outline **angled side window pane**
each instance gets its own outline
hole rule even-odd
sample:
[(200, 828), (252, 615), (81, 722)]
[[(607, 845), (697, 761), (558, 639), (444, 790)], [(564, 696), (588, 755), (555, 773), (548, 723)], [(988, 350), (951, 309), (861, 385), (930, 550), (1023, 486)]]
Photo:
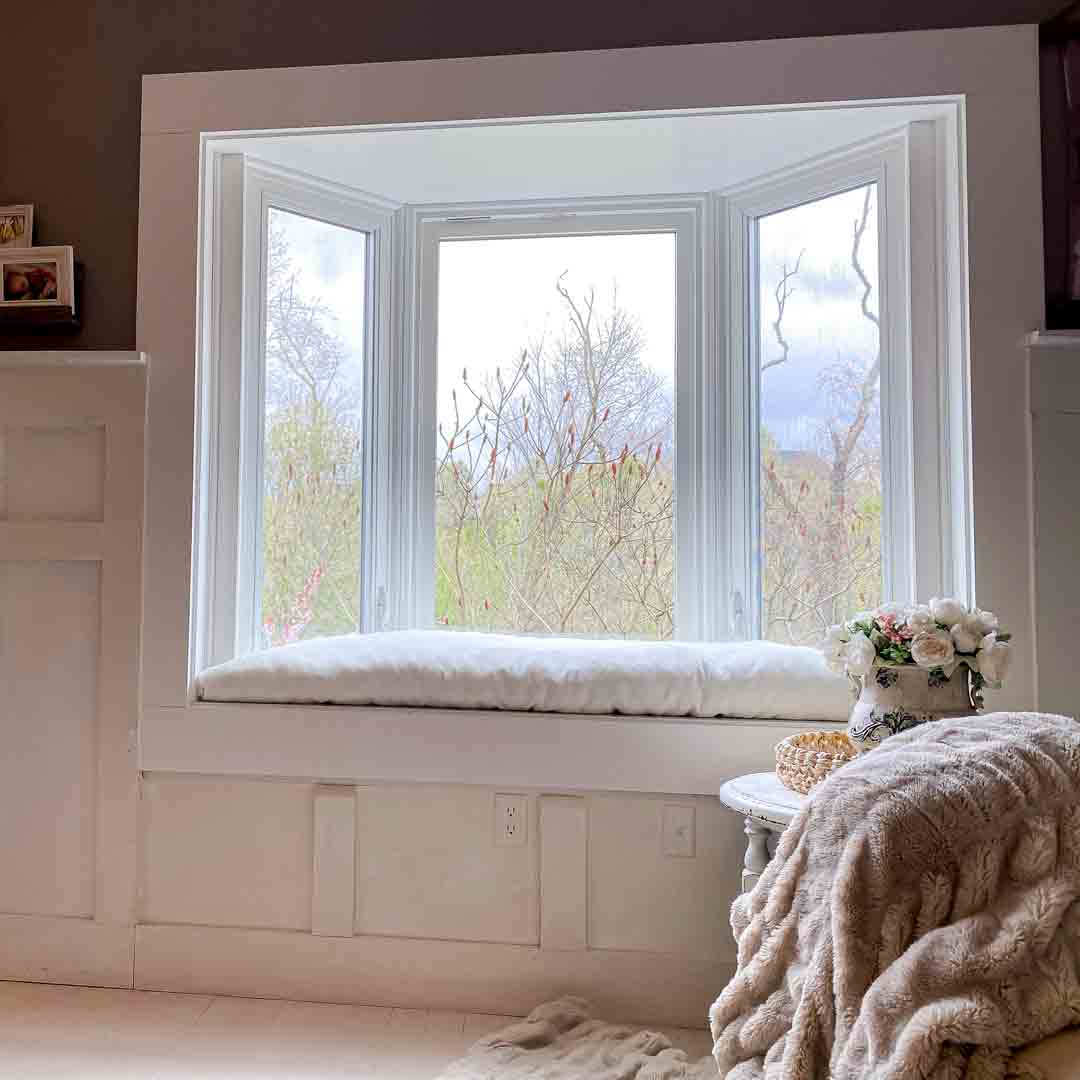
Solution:
[(759, 218), (756, 224), (760, 435), (760, 573), (763, 637), (782, 642), (815, 643), (826, 626), (880, 602), (882, 587), (882, 460), (880, 400), (881, 351), (879, 327), (877, 185), (873, 183)]
[(667, 638), (673, 635), (675, 610), (674, 487), (676, 332), (676, 235), (662, 231), (441, 240), (438, 257), (436, 512), (434, 617), (437, 625), (506, 631)]
[(359, 611), (365, 338), (369, 331), (364, 299), (368, 294), (368, 235), (362, 232), (271, 207), (267, 221), (261, 517), (258, 551), (261, 647), (357, 630)]

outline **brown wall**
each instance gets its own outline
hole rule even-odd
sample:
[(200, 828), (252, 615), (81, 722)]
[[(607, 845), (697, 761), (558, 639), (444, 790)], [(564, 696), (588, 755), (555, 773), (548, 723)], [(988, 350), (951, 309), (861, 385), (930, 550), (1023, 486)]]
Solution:
[(17, 7), (4, 26), (3, 86), (0, 90), (0, 203), (32, 202), (36, 209), (36, 243), (71, 243), (85, 268), (82, 331), (64, 339), (3, 337), (0, 349), (28, 345), (129, 348), (135, 344), (136, 261), (140, 76), (146, 73), (320, 64), (766, 38), (1041, 20), (1062, 5), (1060, 0), (908, 0), (900, 5), (891, 0), (774, 0), (769, 4), (735, 0), (673, 0), (551, 0), (539, 5), (502, 0), (51, 0)]

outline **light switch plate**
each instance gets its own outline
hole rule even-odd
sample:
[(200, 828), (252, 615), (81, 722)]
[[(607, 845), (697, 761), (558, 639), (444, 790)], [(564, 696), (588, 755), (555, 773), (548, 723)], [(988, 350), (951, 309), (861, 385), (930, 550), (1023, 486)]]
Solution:
[(663, 808), (663, 824), (662, 833), (663, 853), (668, 856), (681, 857), (695, 857), (695, 808), (691, 806), (672, 804), (665, 804)]

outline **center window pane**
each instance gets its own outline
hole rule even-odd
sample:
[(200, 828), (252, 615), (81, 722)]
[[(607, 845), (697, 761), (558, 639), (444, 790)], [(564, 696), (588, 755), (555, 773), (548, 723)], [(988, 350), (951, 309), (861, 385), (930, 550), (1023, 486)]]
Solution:
[(760, 218), (758, 225), (760, 416), (760, 565), (763, 636), (774, 641), (815, 644), (828, 626), (881, 602), (882, 493), (880, 393), (881, 359), (879, 324), (877, 184), (871, 184)]
[(437, 378), (435, 622), (440, 626), (521, 632), (670, 638), (674, 622), (674, 444), (676, 241), (674, 233), (622, 234), (442, 240), (439, 252)]

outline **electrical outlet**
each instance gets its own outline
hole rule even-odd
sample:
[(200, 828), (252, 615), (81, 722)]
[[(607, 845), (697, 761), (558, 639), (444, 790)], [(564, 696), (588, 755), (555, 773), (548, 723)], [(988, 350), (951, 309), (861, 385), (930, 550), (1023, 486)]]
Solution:
[(662, 833), (663, 853), (668, 856), (685, 857), (695, 857), (695, 807), (675, 804), (665, 804), (663, 808), (663, 826)]
[(496, 794), (494, 802), (494, 841), (497, 846), (524, 846), (527, 841), (528, 811), (528, 797), (520, 794)]

